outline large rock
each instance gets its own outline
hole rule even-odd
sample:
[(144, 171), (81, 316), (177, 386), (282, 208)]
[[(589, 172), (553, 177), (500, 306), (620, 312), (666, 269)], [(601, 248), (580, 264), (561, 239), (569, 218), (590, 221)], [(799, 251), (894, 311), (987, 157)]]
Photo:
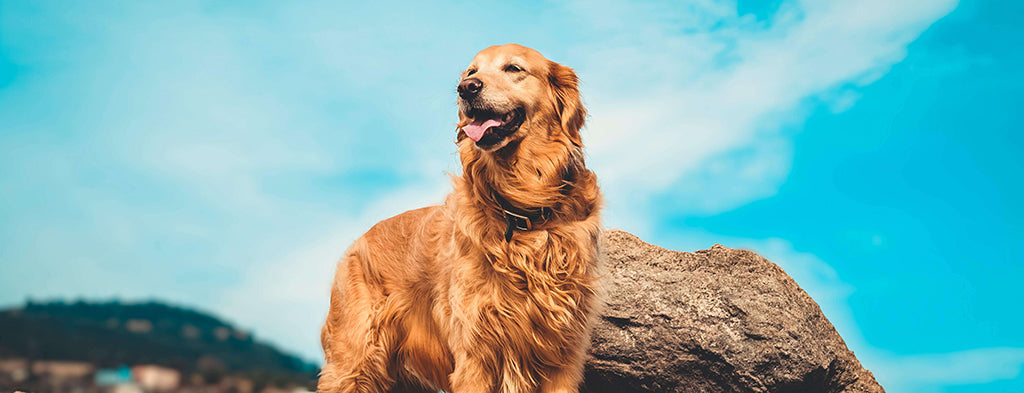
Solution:
[(592, 358), (588, 361), (583, 391), (590, 393), (677, 392), (884, 392), (870, 372), (864, 369), (813, 300), (781, 268), (752, 252), (732, 249), (717, 245), (708, 250), (687, 253), (668, 250), (646, 243), (626, 232), (612, 230), (605, 233), (604, 251), (607, 256), (607, 304), (593, 334)]

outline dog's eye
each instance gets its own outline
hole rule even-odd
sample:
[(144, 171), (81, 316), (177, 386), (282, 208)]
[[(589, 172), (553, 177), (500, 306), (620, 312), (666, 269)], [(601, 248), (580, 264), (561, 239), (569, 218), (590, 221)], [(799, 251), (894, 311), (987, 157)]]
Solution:
[(505, 72), (511, 72), (515, 73), (523, 71), (520, 67), (513, 64), (508, 64), (504, 69)]
[(469, 76), (470, 76), (476, 73), (477, 71), (477, 69), (473, 68), (468, 70), (466, 75)]

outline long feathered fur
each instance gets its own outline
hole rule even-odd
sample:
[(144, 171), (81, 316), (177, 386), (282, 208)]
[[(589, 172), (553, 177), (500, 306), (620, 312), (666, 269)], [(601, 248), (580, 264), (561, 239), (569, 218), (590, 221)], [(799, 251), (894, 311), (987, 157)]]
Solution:
[[(338, 266), (328, 318), (321, 333), (326, 360), (318, 387), (320, 392), (503, 392), (575, 392), (580, 381), (592, 318), (598, 307), (599, 250), (601, 197), (594, 174), (585, 166), (580, 133), (586, 113), (580, 101), (576, 77), (570, 68), (548, 61), (548, 91), (536, 98), (541, 101), (520, 128), (526, 135), (495, 152), (483, 151), (462, 135), (457, 143), (463, 168), (461, 176), (453, 176), (454, 189), (443, 205), (410, 211), (377, 224), (352, 246)], [(502, 235), (506, 224), (494, 196), (495, 192), (520, 208), (550, 207), (552, 214), (532, 230), (519, 232), (507, 243)]]

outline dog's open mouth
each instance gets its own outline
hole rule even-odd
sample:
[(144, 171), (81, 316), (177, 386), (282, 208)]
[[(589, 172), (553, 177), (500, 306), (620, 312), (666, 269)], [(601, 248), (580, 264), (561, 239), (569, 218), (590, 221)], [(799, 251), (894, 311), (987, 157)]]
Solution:
[(517, 108), (513, 110), (505, 113), (498, 113), (488, 110), (479, 110), (475, 109), (470, 111), (467, 116), (471, 118), (472, 122), (462, 127), (467, 136), (474, 140), (479, 147), (487, 147), (495, 145), (516, 131), (522, 124), (525, 118), (525, 112), (523, 108)]

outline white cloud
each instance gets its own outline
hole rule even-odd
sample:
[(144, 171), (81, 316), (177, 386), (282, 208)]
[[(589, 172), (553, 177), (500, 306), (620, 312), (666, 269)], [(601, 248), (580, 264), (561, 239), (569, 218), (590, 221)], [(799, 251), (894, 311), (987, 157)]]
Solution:
[[(580, 12), (610, 31), (611, 41), (591, 44), (577, 49), (584, 61), (580, 64), (592, 115), (587, 139), (591, 164), (598, 170), (609, 196), (612, 219), (660, 194), (691, 195), (676, 208), (693, 213), (717, 213), (773, 194), (787, 174), (791, 158), (787, 140), (778, 138), (779, 127), (800, 122), (809, 102), (823, 101), (839, 112), (852, 106), (857, 96), (848, 89), (874, 81), (905, 56), (906, 46), (926, 28), (953, 9), (957, 2), (924, 0), (910, 1), (863, 0), (835, 2), (817, 1), (790, 1), (782, 4), (778, 13), (767, 23), (744, 16), (718, 2), (702, 2), (690, 7), (683, 16), (657, 7), (633, 9), (580, 7)], [(618, 20), (643, 21), (639, 28), (633, 23), (616, 25), (608, 15), (626, 15)]]
[(889, 356), (887, 360), (881, 361), (873, 372), (889, 391), (896, 393), (907, 392), (941, 392), (943, 386), (983, 384), (1003, 380), (1018, 378), (1024, 368), (1024, 348), (984, 348), (957, 352), (907, 356)]
[(266, 261), (249, 269), (239, 285), (227, 288), (212, 306), (220, 315), (224, 315), (244, 326), (259, 326), (259, 337), (300, 353), (305, 359), (322, 360), (318, 333), (328, 310), (329, 292), (337, 262), (351, 243), (376, 222), (410, 209), (443, 203), (446, 186), (428, 183), (410, 185), (374, 202), (360, 214), (345, 219), (334, 229), (281, 257)]
[(257, 327), (257, 339), (266, 340), (291, 351), (297, 351), (304, 359), (321, 360), (323, 356), (319, 349), (319, 328), (325, 318), (329, 303), (330, 289), (336, 263), (343, 254), (348, 244), (361, 234), (361, 227), (368, 228), (366, 220), (353, 220), (313, 241), (310, 246), (299, 249), (289, 254), (253, 267), (244, 276), (240, 285), (230, 287), (209, 306), (220, 315), (225, 316), (243, 326)]
[(824, 313), (865, 368), (869, 369), (888, 393), (910, 393), (941, 392), (944, 386), (982, 384), (1002, 380), (1017, 378), (1024, 367), (1024, 348), (982, 348), (958, 352), (914, 355), (901, 355), (889, 353), (873, 346), (865, 340), (854, 317), (847, 298), (854, 293), (855, 288), (842, 281), (834, 269), (815, 255), (795, 250), (789, 242), (779, 239), (752, 240), (748, 239), (722, 239), (717, 235), (718, 241), (728, 241), (736, 247), (754, 250), (782, 268), (817, 302)]

